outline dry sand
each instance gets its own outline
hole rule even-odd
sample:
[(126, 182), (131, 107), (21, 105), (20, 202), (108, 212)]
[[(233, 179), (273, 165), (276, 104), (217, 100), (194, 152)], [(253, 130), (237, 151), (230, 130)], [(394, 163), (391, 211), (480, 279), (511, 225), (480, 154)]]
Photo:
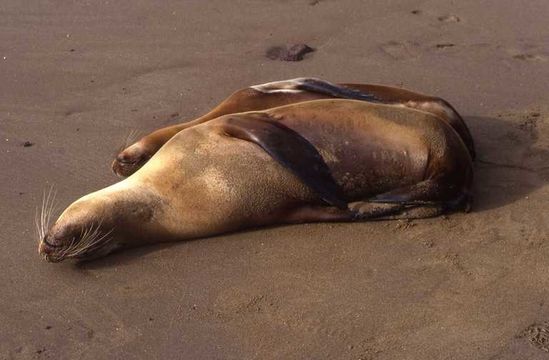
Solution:
[[(337, 1), (333, 0), (237, 1), (134, 1), (133, 5), (117, 1), (38, 1), (4, 0), (0, 3), (0, 287), (0, 359), (546, 359), (549, 355), (527, 339), (548, 337), (542, 322), (549, 320), (549, 47), (548, 0), (463, 0)], [(37, 254), (33, 225), (34, 213), (44, 190), (55, 184), (60, 210), (81, 195), (117, 181), (108, 168), (113, 154), (131, 128), (146, 131), (201, 114), (238, 87), (300, 76), (318, 76), (332, 81), (393, 84), (448, 98), (466, 118), (475, 138), (481, 161), (476, 164), (474, 212), (422, 221), (302, 225), (259, 230), (163, 246), (135, 249), (84, 265), (44, 263)], [(300, 62), (271, 61), (264, 56), (269, 47), (302, 42), (318, 49)]]

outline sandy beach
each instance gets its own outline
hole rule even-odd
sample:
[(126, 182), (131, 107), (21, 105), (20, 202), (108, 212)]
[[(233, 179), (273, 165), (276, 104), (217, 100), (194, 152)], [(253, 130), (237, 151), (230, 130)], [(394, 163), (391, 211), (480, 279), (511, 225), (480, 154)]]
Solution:
[[(37, 1), (3, 0), (0, 6), (0, 309), (0, 359), (351, 359), (355, 360), (424, 359), (549, 359), (549, 225), (549, 1), (490, 0), (411, 0), (149, 1)], [(50, 264), (38, 257), (34, 217), (45, 190), (56, 187), (58, 212), (80, 196), (120, 180), (110, 170), (110, 161), (130, 131), (146, 132), (205, 113), (233, 91), (253, 84), (311, 75), (334, 82), (377, 83), (402, 87), (446, 98), (463, 115), (475, 139), (479, 160), (475, 165), (473, 211), (425, 220), (303, 225), (260, 229), (205, 239), (134, 249), (91, 262)], [(297, 62), (273, 61), (266, 56), (268, 48), (303, 42), (316, 50)]]

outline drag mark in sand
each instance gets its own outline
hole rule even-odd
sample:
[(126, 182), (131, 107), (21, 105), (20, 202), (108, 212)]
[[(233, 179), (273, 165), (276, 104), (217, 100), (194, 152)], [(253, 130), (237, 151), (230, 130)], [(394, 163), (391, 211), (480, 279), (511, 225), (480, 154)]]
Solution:
[(452, 43), (439, 43), (441, 44), (436, 44), (436, 48), (438, 49), (442, 49), (446, 48), (453, 47), (456, 45)]

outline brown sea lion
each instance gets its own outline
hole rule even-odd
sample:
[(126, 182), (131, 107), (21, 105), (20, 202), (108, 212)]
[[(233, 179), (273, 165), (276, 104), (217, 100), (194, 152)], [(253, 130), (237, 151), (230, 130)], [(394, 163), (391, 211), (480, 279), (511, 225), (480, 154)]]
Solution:
[(448, 124), (432, 114), (407, 108), (352, 100), (331, 99), (305, 102), (254, 112), (230, 114), (184, 130), (173, 137), (137, 172), (123, 181), (83, 197), (69, 206), (40, 240), (39, 251), (47, 261), (60, 261), (67, 258), (90, 258), (104, 255), (116, 249), (143, 244), (203, 237), (259, 226), (308, 222), (431, 217), (445, 212), (468, 209), (471, 200), (472, 162), (467, 148), (459, 136)]
[(416, 93), (406, 90), (387, 86), (364, 84), (344, 84), (336, 85), (322, 80), (311, 78), (300, 78), (296, 79), (274, 82), (238, 90), (209, 112), (197, 119), (160, 129), (144, 137), (119, 153), (112, 164), (113, 171), (119, 176), (129, 176), (142, 166), (165, 143), (173, 136), (182, 130), (227, 114), (234, 113), (263, 110), (284, 105), (317, 99), (340, 98), (377, 102), (412, 108), (432, 113), (452, 126), (458, 133), (468, 148), (474, 160), (475, 154), (474, 144), (470, 133), (465, 123), (459, 114), (448, 102), (439, 98)]

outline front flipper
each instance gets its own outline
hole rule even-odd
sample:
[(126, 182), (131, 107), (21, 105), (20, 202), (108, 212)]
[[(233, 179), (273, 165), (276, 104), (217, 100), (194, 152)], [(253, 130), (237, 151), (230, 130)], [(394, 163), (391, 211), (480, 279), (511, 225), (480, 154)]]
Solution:
[(343, 192), (332, 176), (330, 170), (316, 148), (307, 140), (297, 132), (279, 123), (272, 121), (267, 115), (255, 114), (232, 116), (221, 122), (221, 128), (225, 134), (236, 138), (251, 142), (259, 146), (275, 160), (295, 175), (324, 201), (328, 204), (341, 209), (347, 209), (347, 202), (344, 197)]

